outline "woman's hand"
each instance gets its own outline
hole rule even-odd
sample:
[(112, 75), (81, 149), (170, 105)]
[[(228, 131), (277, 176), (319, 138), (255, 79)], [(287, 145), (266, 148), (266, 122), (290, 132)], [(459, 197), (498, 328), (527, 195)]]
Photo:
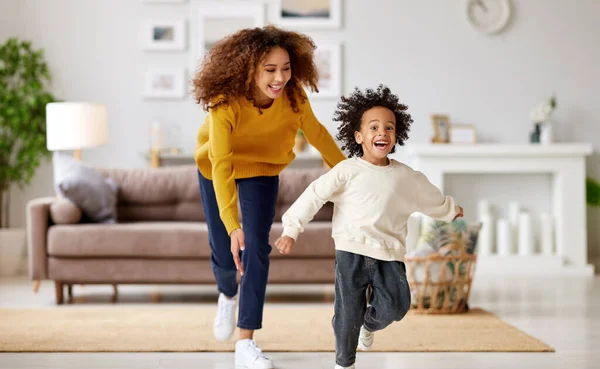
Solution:
[(292, 238), (288, 236), (283, 236), (278, 239), (275, 243), (276, 248), (283, 254), (290, 254), (295, 244), (295, 240)]
[(240, 272), (240, 275), (243, 276), (244, 272), (242, 264), (239, 255), (240, 250), (244, 251), (245, 248), (244, 239), (245, 238), (243, 230), (241, 228), (237, 228), (230, 234), (231, 242), (231, 251), (236, 267)]
[(453, 221), (456, 220), (456, 219), (464, 216), (463, 212), (463, 208), (459, 206), (459, 211), (453, 220)]

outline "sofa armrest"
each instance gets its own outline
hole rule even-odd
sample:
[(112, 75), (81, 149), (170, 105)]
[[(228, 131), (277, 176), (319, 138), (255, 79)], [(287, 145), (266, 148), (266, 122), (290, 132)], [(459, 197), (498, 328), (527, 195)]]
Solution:
[(82, 210), (75, 204), (69, 200), (62, 197), (54, 198), (54, 200), (51, 204), (49, 209), (50, 215), (50, 219), (53, 224), (78, 224), (82, 217)]
[(26, 217), (27, 227), (28, 259), (29, 259), (29, 275), (32, 280), (38, 280), (47, 278), (47, 239), (48, 229), (50, 225), (50, 207), (57, 197), (44, 197), (31, 200), (27, 203)]

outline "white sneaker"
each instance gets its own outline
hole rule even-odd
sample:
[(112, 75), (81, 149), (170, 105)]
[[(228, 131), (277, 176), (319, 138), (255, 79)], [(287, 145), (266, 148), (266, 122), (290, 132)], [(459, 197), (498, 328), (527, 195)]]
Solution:
[(236, 342), (235, 349), (235, 361), (236, 369), (270, 369), (274, 368), (273, 363), (270, 359), (263, 354), (261, 349), (257, 347), (255, 341), (251, 339), (244, 339)]
[(365, 326), (361, 326), (360, 331), (359, 339), (357, 349), (359, 350), (366, 351), (370, 350), (374, 340), (374, 333), (372, 332), (367, 331), (364, 327)]
[(226, 341), (230, 339), (234, 331), (236, 322), (236, 318), (235, 314), (236, 310), (236, 298), (229, 299), (221, 292), (218, 299), (218, 308), (216, 317), (214, 323), (214, 335), (217, 340), (222, 341)]
[(348, 367), (343, 367), (339, 365), (336, 365), (334, 369), (355, 369), (355, 365), (354, 364)]

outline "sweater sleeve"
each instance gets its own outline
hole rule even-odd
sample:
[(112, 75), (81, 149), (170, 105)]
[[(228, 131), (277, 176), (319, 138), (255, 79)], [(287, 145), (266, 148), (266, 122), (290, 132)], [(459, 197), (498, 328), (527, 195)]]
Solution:
[(451, 196), (444, 196), (439, 189), (430, 182), (424, 174), (420, 172), (416, 172), (417, 176), (417, 187), (418, 211), (435, 219), (447, 222), (451, 222), (458, 213), (459, 211), (459, 207)]
[(238, 219), (237, 198), (237, 192), (233, 167), (232, 162), (232, 136), (236, 121), (234, 112), (230, 106), (222, 106), (210, 112), (209, 133), (209, 151), (208, 156), (212, 166), (212, 172), (213, 184), (221, 218), (229, 235), (235, 229), (240, 228), (240, 224)]
[(340, 166), (336, 166), (311, 183), (300, 196), (282, 216), (283, 231), (282, 236), (288, 236), (296, 240), (299, 234), (304, 231), (304, 226), (313, 219), (316, 214), (322, 207), (338, 190), (342, 189), (345, 183), (344, 177)]
[(303, 103), (304, 111), (301, 123), (301, 128), (305, 134), (308, 142), (320, 152), (326, 164), (331, 168), (346, 158), (335, 142), (332, 136), (322, 124), (318, 121), (313, 112), (309, 101), (307, 100)]

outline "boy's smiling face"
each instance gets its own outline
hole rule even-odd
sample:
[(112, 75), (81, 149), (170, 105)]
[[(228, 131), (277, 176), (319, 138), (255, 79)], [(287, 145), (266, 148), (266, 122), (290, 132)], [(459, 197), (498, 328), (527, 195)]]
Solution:
[(363, 154), (362, 159), (376, 165), (388, 165), (389, 161), (387, 157), (394, 147), (396, 143), (396, 121), (394, 113), (388, 108), (377, 106), (365, 111), (362, 116), (361, 121), (360, 130), (355, 132), (355, 141), (362, 146)]

